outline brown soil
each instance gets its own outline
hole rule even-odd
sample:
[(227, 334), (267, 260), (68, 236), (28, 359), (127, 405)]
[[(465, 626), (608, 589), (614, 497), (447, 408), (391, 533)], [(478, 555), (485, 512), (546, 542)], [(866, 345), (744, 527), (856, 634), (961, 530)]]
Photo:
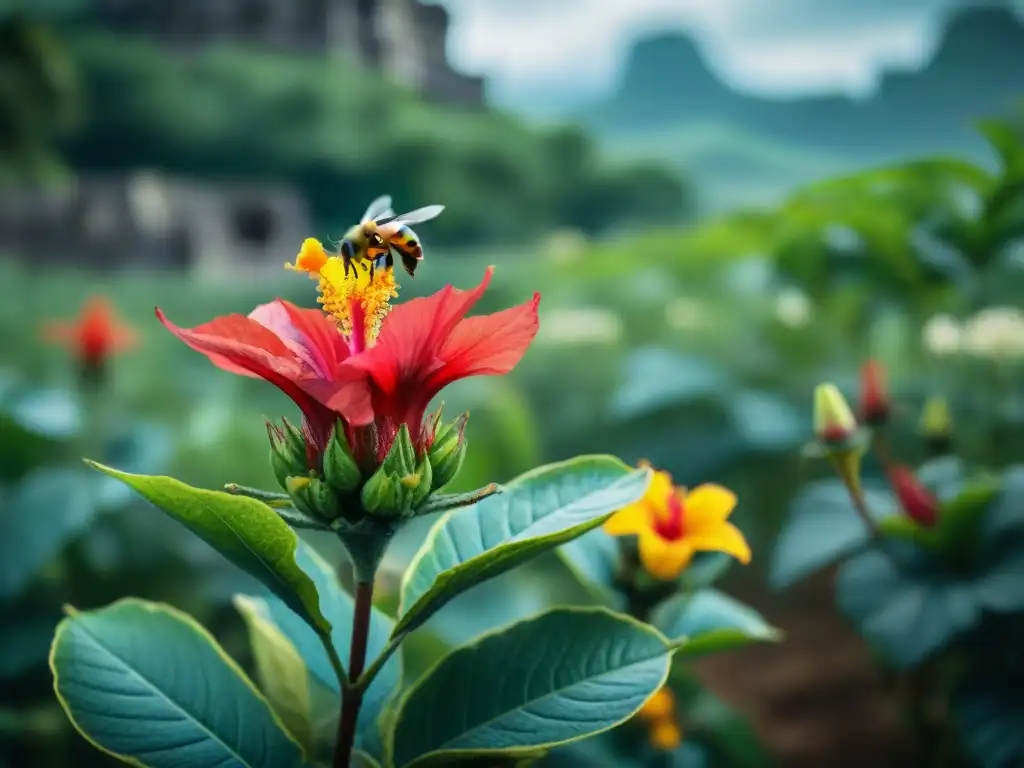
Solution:
[(826, 574), (790, 591), (783, 599), (730, 591), (758, 608), (769, 621), (786, 633), (782, 643), (758, 646), (706, 658), (695, 665), (695, 673), (708, 688), (747, 718), (765, 746), (783, 768), (901, 768), (913, 765), (913, 742), (896, 705), (864, 643), (833, 607), (831, 574)]

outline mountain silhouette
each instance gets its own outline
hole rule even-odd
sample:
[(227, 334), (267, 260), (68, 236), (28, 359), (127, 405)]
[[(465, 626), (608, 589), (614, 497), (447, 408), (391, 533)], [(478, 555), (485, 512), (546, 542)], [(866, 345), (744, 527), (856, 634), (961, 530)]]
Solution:
[(698, 43), (683, 33), (659, 34), (635, 42), (625, 65), (619, 86), (611, 98), (577, 115), (582, 122), (605, 136), (655, 134), (690, 126), (713, 123), (731, 126), (767, 139), (860, 155), (888, 154), (904, 146), (916, 153), (949, 149), (972, 139), (971, 120), (1004, 110), (1014, 98), (1024, 95), (1024, 22), (1007, 7), (963, 8), (949, 15), (944, 34), (930, 63), (921, 70), (891, 70), (883, 74), (877, 91), (869, 98), (853, 99), (842, 95), (784, 98), (771, 98), (741, 93), (724, 84), (708, 66)]

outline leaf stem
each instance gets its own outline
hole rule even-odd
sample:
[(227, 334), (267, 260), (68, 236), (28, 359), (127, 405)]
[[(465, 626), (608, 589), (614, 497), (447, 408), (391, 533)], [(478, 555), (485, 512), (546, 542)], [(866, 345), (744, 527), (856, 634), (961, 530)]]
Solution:
[(340, 687), (343, 693), (350, 688), (349, 680), (336, 648), (330, 634), (317, 633), (323, 645), (331, 666), (339, 681)]
[(355, 588), (355, 601), (348, 673), (348, 685), (343, 690), (341, 711), (338, 722), (337, 736), (333, 758), (333, 768), (348, 768), (354, 746), (357, 721), (363, 697), (363, 689), (354, 684), (362, 675), (365, 663), (373, 599), (373, 581), (357, 580)]
[(405, 637), (404, 633), (389, 640), (389, 641), (382, 651), (366, 668), (362, 674), (354, 683), (354, 687), (362, 691), (366, 690), (380, 671), (384, 665), (398, 648)]

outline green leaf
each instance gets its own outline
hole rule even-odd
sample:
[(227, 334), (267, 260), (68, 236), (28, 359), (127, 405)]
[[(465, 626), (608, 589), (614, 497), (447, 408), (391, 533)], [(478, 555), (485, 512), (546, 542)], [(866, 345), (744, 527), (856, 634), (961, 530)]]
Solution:
[(988, 142), (998, 156), (1005, 172), (1011, 174), (1024, 168), (1024, 145), (1018, 132), (1008, 123), (996, 120), (988, 119), (976, 121), (976, 129)]
[(1004, 768), (1024, 764), (1024, 699), (1022, 682), (1017, 675), (987, 675), (969, 677), (955, 694), (952, 706), (960, 737), (973, 764), (981, 768)]
[(863, 636), (880, 650), (886, 658), (898, 668), (913, 667), (947, 644), (957, 635), (975, 625), (981, 615), (981, 608), (972, 584), (947, 571), (927, 553), (892, 539), (890, 550), (896, 561), (879, 551), (865, 552), (846, 562), (840, 569), (837, 576), (836, 599), (842, 611), (852, 619)]
[(41, 468), (30, 474), (14, 491), (0, 499), (0, 598), (9, 599), (25, 589), (42, 567), (46, 565), (90, 524), (95, 516), (96, 509), (93, 503), (87, 476), (83, 472), (67, 469)]
[[(347, 665), (354, 615), (354, 600), (341, 586), (333, 569), (307, 544), (300, 540), (295, 558), (302, 569), (314, 582), (320, 597), (320, 607), (332, 626), (331, 641), (343, 662)], [(296, 613), (280, 600), (272, 596), (262, 597), (267, 609), (267, 618), (298, 651), (315, 682), (336, 695), (340, 695), (340, 684), (320, 638)], [(395, 655), (387, 661), (365, 693), (358, 721), (357, 743), (365, 748), (364, 740), (373, 741), (371, 729), (375, 728), (386, 703), (399, 686), (402, 673), (400, 655)], [(371, 613), (370, 629), (367, 644), (367, 661), (371, 662), (384, 650), (392, 630), (393, 621), (375, 607)]]
[(238, 566), (259, 580), (321, 634), (329, 634), (332, 628), (321, 610), (315, 583), (296, 562), (296, 550), (300, 541), (294, 531), (268, 506), (252, 499), (220, 492), (193, 488), (170, 477), (132, 475), (87, 460), (89, 465), (122, 481), (155, 506), (180, 522)]
[(274, 711), (279, 717), (295, 740), (310, 754), (313, 746), (309, 676), (304, 662), (294, 646), (282, 633), (270, 619), (269, 608), (264, 600), (239, 595), (234, 598), (234, 603), (248, 626), (251, 645), (260, 687)]
[(381, 768), (381, 764), (373, 757), (364, 751), (358, 749), (353, 751), (351, 762), (351, 768)]
[(648, 469), (633, 470), (617, 459), (607, 456), (587, 456), (538, 468), (513, 480), (501, 494), (491, 496), (471, 507), (445, 514), (434, 527), (403, 578), (399, 616), (393, 635), (412, 632), (457, 595), (482, 582), (495, 577), (602, 524), (613, 512), (643, 497), (651, 476)]
[(727, 573), (736, 562), (735, 558), (724, 553), (714, 552), (698, 552), (683, 572), (681, 576), (681, 583), (684, 589), (691, 591), (696, 591), (709, 588)]
[(610, 600), (617, 597), (616, 584), (620, 560), (619, 544), (617, 539), (597, 528), (559, 547), (557, 553), (566, 565), (583, 584), (597, 589)]
[(408, 691), (401, 703), (392, 742), (395, 766), (447, 766), (457, 759), (480, 757), (523, 757), (612, 728), (633, 716), (667, 679), (673, 648), (659, 632), (633, 619), (601, 608), (559, 608), (487, 634), (447, 655)]
[(680, 642), (678, 657), (694, 658), (708, 654), (742, 647), (756, 642), (779, 641), (782, 633), (770, 625), (753, 609), (714, 589), (707, 589), (691, 594), (678, 594), (660, 603), (652, 612), (651, 623), (671, 640)]
[(1024, 534), (1024, 466), (1016, 465), (1005, 470), (1001, 479), (1001, 487), (998, 495), (986, 512), (982, 527), (981, 535), (984, 543), (989, 546), (997, 545), (1005, 540), (1007, 536), (1020, 537)]
[(222, 768), (227, 765), (257, 768), (280, 768), (302, 765), (301, 751), (272, 712), (262, 696), (206, 630), (192, 618), (169, 606), (126, 598), (104, 608), (86, 612), (73, 611), (58, 627), (50, 653), (56, 696), (75, 728), (98, 749), (135, 765), (156, 768)]
[[(839, 480), (829, 479), (810, 484), (798, 494), (791, 506), (789, 517), (776, 543), (769, 578), (770, 583), (774, 589), (784, 589), (805, 577), (838, 561), (862, 549), (868, 541), (868, 533), (855, 511), (844, 486)], [(864, 493), (868, 507), (875, 519), (880, 521), (893, 514), (898, 505), (890, 492), (865, 487)]]

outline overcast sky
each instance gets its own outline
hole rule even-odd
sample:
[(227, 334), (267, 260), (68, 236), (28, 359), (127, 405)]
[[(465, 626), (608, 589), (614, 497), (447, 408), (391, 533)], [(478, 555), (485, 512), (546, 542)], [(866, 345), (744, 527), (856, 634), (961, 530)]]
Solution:
[(923, 64), (934, 50), (938, 27), (947, 11), (970, 0), (427, 0), (446, 4), (453, 18), (448, 41), (449, 57), (458, 68), (488, 76), (492, 96), (503, 102), (516, 102), (529, 93), (597, 95), (613, 85), (629, 43), (639, 34), (656, 29), (681, 29), (695, 34), (716, 74), (735, 87), (755, 92), (784, 94), (842, 90), (852, 94), (870, 94), (882, 66)]

